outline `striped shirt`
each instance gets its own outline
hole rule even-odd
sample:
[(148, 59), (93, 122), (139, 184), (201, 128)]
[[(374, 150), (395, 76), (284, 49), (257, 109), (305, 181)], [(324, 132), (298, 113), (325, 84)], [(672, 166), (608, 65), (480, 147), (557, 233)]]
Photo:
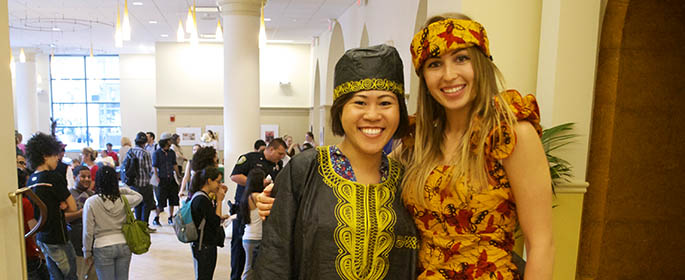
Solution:
[(144, 149), (138, 146), (134, 146), (130, 151), (138, 158), (139, 162), (139, 167), (137, 175), (134, 181), (136, 187), (144, 187), (149, 185), (150, 180), (152, 173), (152, 161), (149, 153)]

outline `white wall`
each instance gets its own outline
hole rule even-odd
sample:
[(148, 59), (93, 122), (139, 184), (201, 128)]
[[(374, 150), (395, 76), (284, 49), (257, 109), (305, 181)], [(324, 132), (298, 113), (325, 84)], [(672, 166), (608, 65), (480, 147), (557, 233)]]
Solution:
[(128, 137), (133, 141), (138, 131), (156, 131), (157, 127), (157, 118), (154, 106), (156, 98), (155, 81), (156, 78), (155, 55), (144, 55), (122, 54), (120, 57), (120, 90), (121, 94), (120, 98), (121, 122), (122, 136)]
[[(260, 104), (262, 108), (271, 108), (275, 107), (282, 108), (286, 107), (291, 108), (307, 108), (312, 106), (310, 85), (312, 78), (312, 71), (310, 65), (311, 49), (311, 45), (307, 44), (267, 44), (266, 48), (260, 52)], [(288, 81), (289, 85), (281, 85), (281, 81)]]

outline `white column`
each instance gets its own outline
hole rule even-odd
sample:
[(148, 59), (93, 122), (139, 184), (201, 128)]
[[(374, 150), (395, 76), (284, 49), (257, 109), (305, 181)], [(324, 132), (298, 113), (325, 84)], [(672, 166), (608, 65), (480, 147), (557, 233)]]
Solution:
[[(252, 150), (254, 141), (259, 138), (260, 130), (259, 52), (258, 39), (259, 32), (261, 0), (219, 0), (222, 9), (224, 33), (224, 111), (223, 119), (225, 140), (224, 157), (226, 174), (230, 174), (238, 156)], [(227, 198), (233, 198), (230, 190)]]
[(14, 135), (11, 131), (14, 125), (13, 104), (9, 63), (9, 52), (8, 1), (0, 0), (0, 127), (2, 131), (0, 135), (0, 176), (3, 180), (3, 184), (0, 184), (0, 279), (22, 279), (22, 271), (20, 245), (23, 240), (20, 236), (24, 227), (20, 227), (17, 217), (17, 206), (21, 207), (21, 203), (13, 205), (8, 198), (7, 194), (17, 189), (14, 141)]
[(14, 95), (16, 99), (16, 115), (15, 113), (17, 129), (24, 136), (25, 142), (34, 133), (38, 130), (38, 111), (37, 102), (38, 104), (36, 81), (36, 62), (29, 56), (24, 64), (23, 63), (16, 61), (15, 75), (15, 90)]

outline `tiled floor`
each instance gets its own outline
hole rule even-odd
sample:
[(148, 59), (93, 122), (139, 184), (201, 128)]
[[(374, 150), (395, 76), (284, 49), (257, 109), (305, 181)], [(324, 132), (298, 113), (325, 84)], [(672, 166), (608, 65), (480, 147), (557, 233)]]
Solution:
[[(194, 279), (194, 271), (193, 260), (190, 245), (178, 241), (172, 227), (166, 224), (168, 214), (166, 213), (159, 218), (162, 223), (162, 227), (155, 227), (157, 232), (151, 234), (151, 240), (152, 244), (149, 252), (142, 255), (133, 255), (130, 268), (129, 278), (133, 280), (158, 280)], [(230, 239), (225, 239), (225, 248), (218, 248), (218, 257), (217, 264), (214, 275), (214, 279), (220, 279), (225, 280), (229, 278), (230, 264)], [(150, 216), (154, 218), (154, 211)]]

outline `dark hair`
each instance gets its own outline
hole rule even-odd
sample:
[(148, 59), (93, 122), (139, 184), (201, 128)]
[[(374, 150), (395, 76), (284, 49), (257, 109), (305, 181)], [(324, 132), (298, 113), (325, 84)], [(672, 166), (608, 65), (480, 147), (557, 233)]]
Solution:
[(177, 141), (180, 137), (178, 134), (174, 133), (171, 138), (172, 142), (172, 144), (177, 145), (176, 143)]
[(242, 196), (239, 203), (238, 217), (242, 224), (247, 224), (251, 223), (250, 215), (249, 202), (252, 193), (261, 193), (264, 189), (264, 181), (266, 174), (263, 169), (257, 167), (250, 170), (247, 177), (246, 188), (243, 192)]
[(309, 131), (305, 133), (313, 140), (315, 140), (313, 132)]
[(313, 148), (313, 146), (309, 143), (304, 143), (302, 146), (302, 151), (303, 151)]
[(152, 132), (147, 132), (147, 136), (148, 134), (154, 141), (155, 137), (155, 134)]
[(45, 163), (45, 157), (50, 156), (54, 156), (59, 155), (61, 147), (60, 146), (56, 139), (52, 136), (40, 132), (35, 134), (30, 138), (25, 146), (26, 154), (26, 159), (27, 157), (29, 167), (34, 170), (39, 166)]
[(95, 180), (95, 190), (98, 195), (104, 200), (110, 200), (114, 203), (120, 196), (119, 187), (115, 169), (107, 165), (101, 165), (98, 169)]
[(147, 137), (146, 133), (142, 132), (138, 132), (134, 141), (134, 142), (136, 146), (144, 146), (147, 142)]
[(216, 167), (210, 166), (212, 167), (207, 167), (199, 171), (196, 171), (191, 180), (190, 193), (194, 193), (201, 190), (204, 185), (206, 184), (207, 180), (212, 179), (210, 180), (215, 180), (221, 175), (222, 175)]
[[(340, 136), (344, 136), (345, 134), (341, 120), (343, 109), (347, 102), (354, 97), (356, 93), (344, 95), (335, 100), (330, 109), (331, 129), (334, 135)], [(404, 97), (397, 96), (397, 100), (399, 105), (399, 114), (400, 118), (398, 127), (393, 136), (393, 139), (399, 139), (405, 136), (409, 131), (409, 123), (408, 119), (407, 106)], [(312, 139), (314, 139), (312, 135)]]
[(74, 177), (78, 177), (79, 173), (84, 170), (86, 170), (90, 172), (90, 169), (88, 167), (81, 165), (80, 165), (73, 169), (73, 173)]
[(266, 146), (266, 144), (264, 140), (260, 139), (256, 140), (254, 144), (254, 148), (255, 150), (259, 150), (260, 147), (265, 146)]
[(110, 143), (107, 143), (106, 146), (114, 146)]
[(164, 140), (159, 140), (159, 144), (160, 148), (166, 147), (170, 143), (170, 139), (162, 139)]
[(20, 189), (26, 187), (26, 185), (29, 174), (25, 171), (19, 168), (17, 168), (18, 187), (18, 189)]
[(191, 163), (191, 169), (196, 172), (197, 172), (208, 167), (216, 167), (217, 162), (213, 162), (216, 155), (217, 157), (217, 152), (211, 145), (206, 147), (202, 147), (193, 155)]
[(287, 146), (285, 142), (282, 138), (275, 138), (267, 145), (267, 149), (268, 148), (278, 149), (279, 147), (283, 147), (287, 149)]

